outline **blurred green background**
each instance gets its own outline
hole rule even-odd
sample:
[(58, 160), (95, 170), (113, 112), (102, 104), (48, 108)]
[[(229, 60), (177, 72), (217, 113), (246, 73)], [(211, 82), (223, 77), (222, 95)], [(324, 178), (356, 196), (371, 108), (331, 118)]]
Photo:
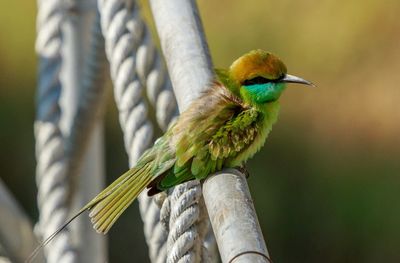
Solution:
[[(219, 67), (227, 67), (233, 59), (252, 49), (259, 48), (269, 50), (281, 57), (288, 67), (290, 73), (303, 77), (317, 84), (319, 88), (311, 89), (293, 85), (283, 96), (280, 119), (261, 153), (250, 161), (250, 186), (263, 231), (274, 262), (400, 262), (400, 177), (400, 135), (400, 90), (398, 86), (400, 82), (400, 24), (398, 20), (400, 0), (350, 0), (296, 1), (230, 0), (210, 1), (200, 0), (199, 5), (214, 64)], [(34, 52), (36, 5), (30, 1), (15, 0), (0, 2), (0, 163), (1, 177), (32, 218), (37, 219), (34, 177), (35, 166), (33, 129), (37, 58)], [(142, 226), (135, 203), (110, 233), (110, 262), (132, 262), (132, 250), (138, 263), (148, 261), (142, 231)], [(109, 182), (127, 168), (127, 161), (114, 103), (110, 92), (105, 124), (106, 138), (107, 175)], [(150, 19), (147, 4), (142, 1), (147, 19)]]

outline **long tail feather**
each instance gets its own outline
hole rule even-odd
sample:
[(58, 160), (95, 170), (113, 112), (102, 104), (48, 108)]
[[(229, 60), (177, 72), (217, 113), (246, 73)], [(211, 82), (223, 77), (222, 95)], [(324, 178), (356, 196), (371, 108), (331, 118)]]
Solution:
[(63, 225), (60, 227), (53, 233), (48, 237), (39, 245), (34, 250), (25, 261), (25, 263), (29, 263), (33, 261), (36, 256), (37, 256), (41, 249), (49, 243), (62, 231), (75, 219), (79, 216), (84, 212), (87, 210), (85, 209), (81, 209), (80, 211), (71, 218)]
[(97, 196), (99, 196), (98, 201), (89, 208), (90, 212), (91, 221), (95, 230), (100, 233), (106, 234), (114, 223), (125, 210), (136, 198), (148, 184), (152, 181), (153, 177), (150, 172), (151, 167), (149, 163), (139, 169), (131, 169), (127, 177), (118, 184), (117, 184), (111, 189), (106, 189)]
[(64, 224), (42, 242), (31, 254), (25, 261), (25, 263), (30, 263), (35, 258), (42, 248), (49, 243), (75, 219), (89, 209), (90, 213), (91, 221), (95, 230), (100, 233), (106, 234), (119, 217), (135, 199), (151, 182), (154, 179), (150, 172), (151, 168), (150, 163), (149, 163), (140, 168), (133, 168), (122, 175), (101, 192)]

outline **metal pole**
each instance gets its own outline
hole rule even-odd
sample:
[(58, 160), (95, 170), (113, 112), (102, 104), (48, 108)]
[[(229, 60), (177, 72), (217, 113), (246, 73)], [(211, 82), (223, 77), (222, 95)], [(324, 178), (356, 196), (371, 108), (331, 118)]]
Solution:
[[(167, 66), (178, 104), (179, 110), (183, 111), (189, 106), (191, 101), (205, 91), (213, 78), (213, 72), (207, 44), (205, 40), (201, 22), (198, 13), (195, 1), (181, 0), (164, 1), (160, 0), (151, 0), (150, 3), (160, 39)], [(167, 262), (177, 262), (181, 260), (189, 262), (197, 262), (201, 260), (207, 260), (209, 253), (214, 251), (213, 242), (203, 243), (204, 239), (209, 229), (209, 225), (205, 223), (205, 218), (202, 204), (201, 196), (192, 197), (195, 202), (191, 203), (189, 196), (193, 193), (201, 193), (201, 187), (200, 182), (188, 182), (175, 187), (169, 195), (169, 202), (171, 211), (183, 211), (182, 206), (192, 207), (185, 213), (181, 212), (169, 218), (169, 231), (167, 245)], [(183, 225), (182, 222), (190, 222)], [(211, 247), (206, 246), (211, 243)]]
[(191, 0), (171, 0), (167, 1), (159, 0), (150, 0), (152, 11), (161, 43), (162, 48), (178, 103), (181, 112), (187, 108), (192, 100), (198, 97), (202, 92), (206, 90), (213, 78), (212, 65), (208, 49), (198, 11), (195, 1)]
[[(194, 0), (150, 0), (152, 10), (154, 18), (169, 72), (180, 110), (184, 111), (193, 99), (197, 98), (202, 91), (206, 90), (213, 77), (212, 66), (198, 10)], [(243, 175), (237, 171), (231, 169), (223, 171), (218, 176), (212, 175), (203, 183), (203, 190), (204, 198), (223, 262), (268, 262), (268, 254), (251, 199), (247, 183)], [(221, 210), (229, 208), (226, 214), (230, 216), (229, 220), (219, 217), (225, 213)], [(227, 237), (236, 238), (237, 242), (231, 242), (234, 240), (227, 240)], [(229, 224), (230, 228), (222, 228)]]
[(227, 169), (208, 177), (203, 185), (203, 194), (211, 222), (221, 255), (222, 262), (270, 262), (268, 253), (259, 224), (246, 180), (244, 176), (235, 169)]
[[(83, 81), (86, 63), (91, 45), (91, 39), (96, 13), (96, 1), (92, 0), (80, 1), (70, 1), (69, 11), (63, 28), (64, 36), (64, 67), (62, 73), (64, 87), (64, 93), (62, 97), (63, 116), (62, 123), (63, 132), (67, 138), (76, 132), (88, 132), (86, 131), (70, 131), (73, 127), (74, 121), (77, 111), (83, 97)], [(98, 118), (96, 118), (93, 132), (88, 140), (86, 152), (82, 160), (74, 160), (83, 162), (82, 169), (78, 169), (79, 174), (71, 174), (72, 180), (76, 180), (72, 185), (77, 188), (72, 191), (73, 195), (72, 211), (77, 211), (84, 205), (97, 193), (101, 190), (104, 185), (104, 171), (103, 136), (102, 121)], [(73, 242), (79, 250), (79, 262), (105, 262), (107, 253), (105, 237), (96, 233), (92, 228), (89, 220), (85, 217), (80, 217), (71, 226), (73, 237)], [(73, 173), (77, 171), (72, 169)], [(68, 148), (74, 147), (69, 145)]]

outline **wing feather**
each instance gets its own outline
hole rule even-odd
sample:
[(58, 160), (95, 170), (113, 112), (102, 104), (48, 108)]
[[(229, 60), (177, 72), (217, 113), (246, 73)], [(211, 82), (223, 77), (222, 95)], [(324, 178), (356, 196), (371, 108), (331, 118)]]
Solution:
[(200, 99), (195, 101), (186, 112), (182, 114), (179, 120), (172, 130), (171, 136), (171, 140), (174, 144), (176, 158), (176, 162), (174, 166), (174, 173), (167, 174), (160, 184), (162, 188), (179, 183), (185, 180), (205, 178), (208, 174), (216, 171), (222, 168), (226, 160), (234, 157), (249, 146), (254, 140), (257, 135), (257, 123), (260, 117), (256, 109), (251, 108), (247, 108), (236, 97), (220, 84), (213, 87)]

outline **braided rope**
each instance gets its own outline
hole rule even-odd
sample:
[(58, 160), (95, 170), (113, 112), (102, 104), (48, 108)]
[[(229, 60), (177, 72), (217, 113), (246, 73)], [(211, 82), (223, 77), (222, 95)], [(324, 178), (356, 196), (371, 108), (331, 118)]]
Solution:
[(212, 259), (218, 258), (217, 253), (215, 240), (208, 218), (207, 213), (202, 196), (202, 191), (199, 181), (193, 180), (175, 187), (170, 191), (168, 196), (162, 205), (161, 209), (160, 220), (169, 233), (168, 238), (168, 250), (167, 263), (198, 262), (211, 262)]
[[(61, 61), (61, 48), (62, 44), (61, 25), (64, 16), (62, 2), (57, 0), (38, 0), (38, 7), (36, 51), (40, 58), (39, 78), (37, 100), (37, 113), (34, 126), (36, 142), (36, 157), (37, 161), (36, 174), (36, 181), (38, 188), (38, 205), (40, 213), (40, 217), (36, 229), (42, 237), (47, 237), (58, 228), (67, 220), (68, 212), (68, 198), (69, 188), (67, 178), (67, 163), (64, 146), (64, 139), (60, 129), (59, 124), (61, 113), (59, 102), (61, 91), (60, 75)], [(44, 248), (45, 253), (47, 258), (47, 262), (77, 262), (77, 255), (72, 246), (70, 240), (70, 232), (66, 229), (55, 238), (53, 242)]]
[(143, 44), (138, 47), (136, 54), (136, 64), (137, 72), (142, 84), (146, 87), (147, 95), (151, 104), (155, 109), (157, 122), (160, 128), (164, 131), (166, 131), (169, 125), (174, 122), (178, 115), (178, 110), (176, 101), (167, 72), (160, 56), (153, 44), (149, 31), (145, 25), (142, 40)]
[[(118, 0), (99, 0), (98, 4), (101, 17), (101, 25), (106, 44), (106, 54), (110, 64), (111, 75), (114, 85), (114, 91), (116, 103), (119, 111), (120, 124), (124, 133), (125, 148), (129, 156), (129, 160), (130, 166), (133, 166), (145, 149), (151, 146), (151, 142), (153, 134), (153, 126), (147, 119), (148, 113), (146, 104), (142, 99), (143, 87), (137, 73), (138, 64), (135, 55), (139, 49), (144, 50), (152, 50), (149, 46), (149, 42), (143, 42), (143, 32), (147, 30), (140, 17), (137, 9), (127, 5), (126, 1)], [(146, 194), (142, 194), (139, 198), (140, 204), (140, 209), (144, 223), (144, 231), (147, 243), (150, 250), (150, 258), (152, 262), (162, 262), (166, 254), (165, 242), (167, 235), (158, 221), (159, 215), (159, 208)], [(147, 79), (144, 77), (149, 70), (142, 71), (142, 79)], [(154, 67), (146, 67), (152, 72)]]
[(172, 204), (185, 204), (185, 206), (179, 205), (173, 205), (171, 206), (169, 227), (170, 231), (168, 238), (168, 249), (169, 253), (167, 259), (167, 263), (178, 262), (200, 262), (199, 244), (201, 243), (196, 241), (200, 238), (197, 230), (195, 224), (200, 215), (200, 211), (198, 208), (198, 201), (201, 196), (201, 190), (197, 185), (197, 181), (191, 181), (185, 184), (177, 186), (172, 192), (169, 198)]
[(153, 128), (151, 124), (147, 119), (148, 111), (146, 103), (140, 99), (143, 92), (141, 83), (136, 73), (135, 65), (136, 63), (134, 54), (140, 44), (136, 36), (142, 32), (143, 28), (142, 22), (135, 20), (135, 16), (138, 16), (137, 11), (129, 12), (130, 10), (126, 8), (123, 0), (111, 1), (107, 1), (99, 0), (99, 9), (101, 16), (102, 31), (105, 38), (106, 46), (106, 54), (110, 64), (111, 76), (114, 83), (114, 92), (115, 98), (119, 112), (120, 121), (124, 134), (125, 147), (129, 155), (130, 163), (133, 164), (140, 156), (143, 151), (150, 146), (153, 133)]
[[(140, 17), (138, 8), (134, 7), (132, 1), (115, 0), (111, 1), (99, 0), (99, 7), (101, 15), (101, 23), (106, 42), (106, 53), (110, 63), (116, 101), (120, 116), (120, 121), (124, 134), (125, 146), (130, 158), (130, 163), (132, 167), (142, 152), (149, 147), (152, 134), (152, 125), (146, 120), (147, 112), (147, 106), (141, 99), (142, 86), (147, 86), (147, 93), (150, 103), (155, 106), (157, 122), (164, 131), (176, 116), (177, 110), (176, 101), (160, 57), (152, 43), (148, 29)], [(204, 262), (208, 256), (207, 248), (201, 243), (210, 228), (206, 218), (199, 218), (200, 212), (199, 202), (201, 197), (201, 190), (199, 182), (189, 182), (189, 188), (186, 184), (178, 187), (176, 198), (156, 198), (155, 202), (144, 193), (139, 196), (140, 209), (144, 223), (144, 230), (149, 249), (150, 258), (152, 262), (164, 262), (168, 256), (168, 262), (198, 262), (202, 257)], [(170, 204), (173, 204), (174, 217), (169, 218)], [(170, 230), (167, 243), (167, 235), (169, 228)], [(160, 207), (161, 205), (161, 222), (160, 220)]]

